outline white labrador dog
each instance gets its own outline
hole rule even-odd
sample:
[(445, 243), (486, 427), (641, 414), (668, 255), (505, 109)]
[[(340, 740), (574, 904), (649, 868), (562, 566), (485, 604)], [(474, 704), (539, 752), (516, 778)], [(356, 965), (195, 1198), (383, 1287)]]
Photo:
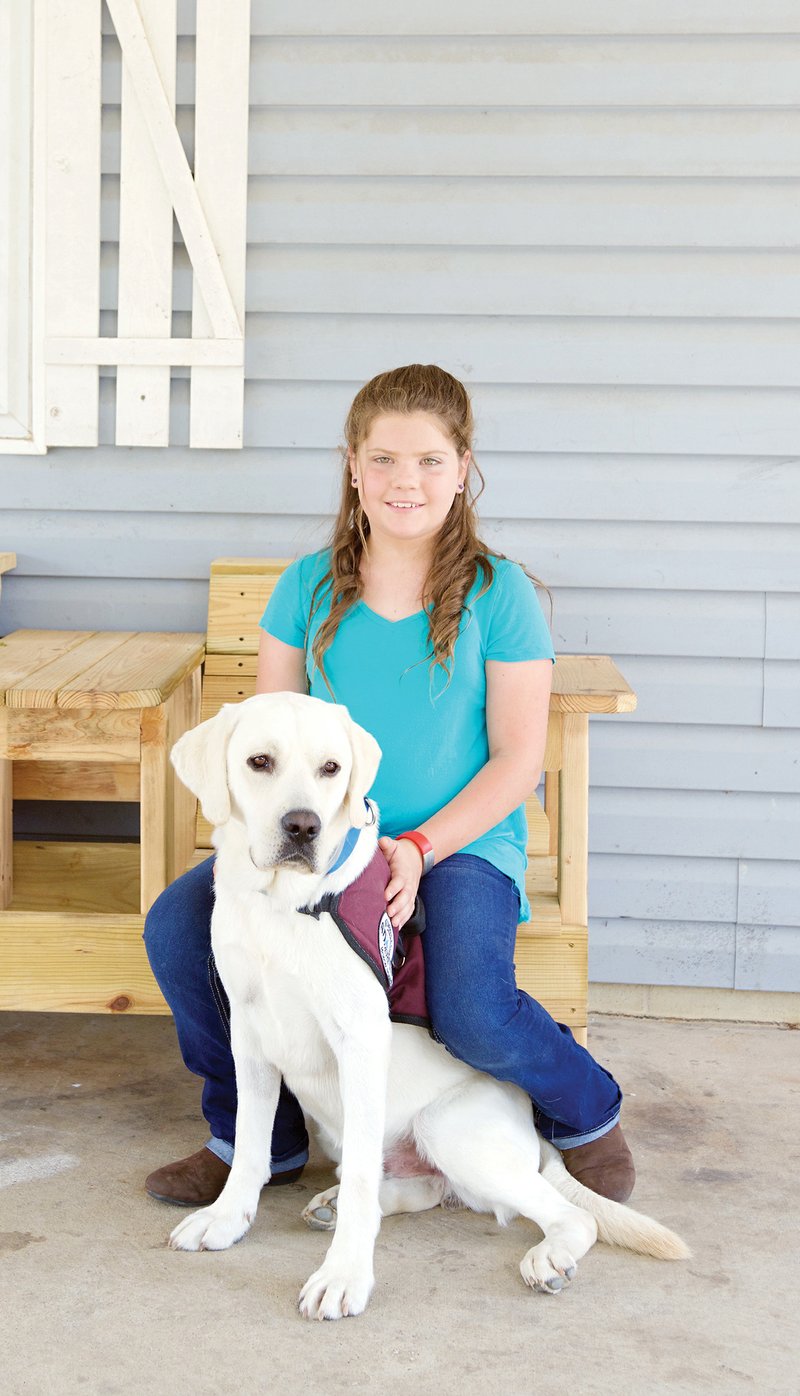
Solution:
[(385, 989), (369, 965), (347, 943), (328, 911), (311, 916), (301, 911), (356, 880), (376, 854), (377, 811), (364, 800), (381, 759), (378, 745), (340, 706), (293, 694), (273, 694), (231, 705), (181, 738), (171, 753), (175, 768), (216, 828), (216, 899), (212, 922), (212, 949), (231, 1004), (231, 1033), (238, 1091), (235, 1157), (219, 1200), (184, 1219), (169, 1237), (172, 1248), (191, 1251), (228, 1248), (245, 1234), (255, 1217), (261, 1190), (270, 1175), (269, 1148), (281, 1076), (319, 1128), (322, 1145), (339, 1166), (340, 1185), (314, 1198), (303, 1215), (311, 1225), (336, 1228), (327, 1256), (299, 1293), (303, 1316), (332, 1319), (363, 1312), (373, 1287), (373, 1251), (382, 1216), (431, 1208), (445, 1201), (494, 1214), (502, 1225), (519, 1213), (537, 1223), (545, 1237), (528, 1251), (519, 1266), (526, 1285), (555, 1293), (573, 1278), (577, 1264), (598, 1238), (653, 1256), (677, 1260), (690, 1254), (680, 1238), (647, 1217), (586, 1190), (567, 1173), (558, 1151), (536, 1135), (529, 1097), (515, 1086), (499, 1082), (456, 1060), (421, 1027), (390, 1023)]

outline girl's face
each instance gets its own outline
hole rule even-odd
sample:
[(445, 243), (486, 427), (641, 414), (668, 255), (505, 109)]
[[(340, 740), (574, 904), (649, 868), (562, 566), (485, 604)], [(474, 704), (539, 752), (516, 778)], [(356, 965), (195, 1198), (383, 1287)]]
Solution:
[(349, 452), (351, 478), (357, 478), (359, 499), (370, 524), (371, 534), (384, 539), (418, 543), (434, 539), (444, 523), (459, 487), (464, 484), (471, 452), (459, 456), (452, 440), (445, 432), (439, 418), (427, 413), (392, 414), (375, 417), (365, 441), (356, 453)]

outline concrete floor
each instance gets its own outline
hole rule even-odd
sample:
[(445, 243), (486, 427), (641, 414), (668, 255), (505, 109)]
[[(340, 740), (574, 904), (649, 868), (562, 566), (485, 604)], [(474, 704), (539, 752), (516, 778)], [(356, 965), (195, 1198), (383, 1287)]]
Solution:
[(322, 1257), (327, 1238), (299, 1223), (301, 1207), (331, 1176), (318, 1154), (298, 1185), (265, 1194), (252, 1233), (230, 1252), (189, 1255), (166, 1250), (165, 1237), (183, 1212), (148, 1198), (141, 1183), (151, 1168), (195, 1150), (204, 1140), (197, 1081), (180, 1064), (171, 1019), (9, 1014), (0, 1017), (3, 1074), (0, 1099), (0, 1298), (3, 1334), (0, 1387), (5, 1396), (110, 1396), (135, 1391), (180, 1396), (323, 1393), (459, 1394), (558, 1392), (595, 1393), (799, 1393), (797, 1196), (800, 1041), (793, 1031), (771, 1027), (598, 1017), (591, 1026), (591, 1049), (617, 1076), (626, 1092), (624, 1123), (640, 1172), (633, 1203), (683, 1234), (695, 1258), (670, 1265), (598, 1246), (582, 1262), (572, 1290), (553, 1298), (526, 1290), (516, 1268), (536, 1229), (520, 1220), (502, 1231), (490, 1217), (438, 1211), (386, 1221), (376, 1254), (377, 1287), (366, 1315), (336, 1324), (307, 1323), (294, 1309), (298, 1288)]

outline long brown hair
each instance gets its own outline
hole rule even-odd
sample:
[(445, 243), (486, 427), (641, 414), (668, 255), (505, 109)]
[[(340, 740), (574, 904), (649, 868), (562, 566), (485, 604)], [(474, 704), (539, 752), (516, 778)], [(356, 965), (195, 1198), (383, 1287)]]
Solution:
[[(360, 567), (370, 533), (370, 525), (351, 481), (350, 451), (355, 453), (365, 440), (376, 417), (387, 414), (426, 413), (435, 416), (461, 456), (472, 449), (474, 422), (471, 403), (463, 383), (437, 365), (413, 364), (379, 374), (363, 386), (354, 399), (344, 426), (345, 444), (340, 448), (343, 464), (341, 499), (330, 542), (331, 566), (313, 592), (308, 627), (330, 585), (330, 610), (312, 642), (312, 657), (330, 690), (324, 667), (324, 657), (344, 616), (364, 593)], [(457, 493), (436, 540), (431, 564), (423, 586), (422, 605), (430, 608), (428, 638), (431, 669), (439, 664), (449, 678), (465, 600), (480, 570), (482, 577), (481, 595), (490, 587), (494, 574), (492, 560), (503, 556), (490, 551), (479, 537), (476, 503), (486, 483), (472, 455), (462, 493)]]

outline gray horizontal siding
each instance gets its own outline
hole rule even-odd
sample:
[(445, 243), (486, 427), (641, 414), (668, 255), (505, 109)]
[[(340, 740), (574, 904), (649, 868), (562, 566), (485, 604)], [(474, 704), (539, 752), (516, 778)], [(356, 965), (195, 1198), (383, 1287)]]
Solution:
[(764, 725), (771, 727), (789, 727), (800, 728), (800, 659), (790, 662), (769, 660), (764, 667)]
[[(707, 660), (717, 658), (757, 661), (765, 652), (765, 607), (763, 594), (730, 590), (725, 592), (664, 590), (663, 586), (655, 590), (558, 588), (552, 626), (558, 649), (568, 653), (592, 653), (598, 646), (625, 659), (626, 668), (635, 660), (684, 658)], [(652, 709), (641, 701), (634, 721)]]
[(750, 926), (741, 924), (737, 926), (735, 975), (732, 987), (747, 990), (787, 991), (793, 989), (800, 977), (800, 939), (796, 927), (766, 926)]
[(621, 880), (625, 882), (626, 912), (633, 920), (723, 923), (737, 921), (738, 871), (736, 861), (714, 858), (641, 855), (632, 861), (625, 855), (593, 855), (591, 871), (592, 914), (600, 918), (613, 917), (618, 905), (618, 886)]
[(596, 730), (592, 748), (592, 780), (604, 785), (623, 786), (638, 790), (651, 789), (718, 791), (720, 806), (727, 791), (796, 795), (800, 786), (800, 744), (796, 730), (701, 725), (633, 723), (624, 718), (607, 719), (600, 716), (592, 720)]
[(740, 922), (763, 926), (778, 925), (800, 927), (800, 865), (795, 861), (789, 862), (775, 860), (743, 861), (740, 868), (738, 916)]
[(253, 169), (256, 174), (437, 175), (616, 177), (661, 176), (691, 177), (754, 176), (770, 178), (795, 177), (800, 173), (800, 156), (796, 145), (800, 112), (787, 109), (701, 109), (551, 110), (529, 107), (505, 109), (442, 108), (392, 109), (379, 116), (362, 108), (254, 109), (252, 120)]
[[(794, 317), (800, 313), (800, 291), (792, 281), (797, 267), (796, 256), (779, 251), (726, 250), (532, 249), (505, 246), (463, 249), (342, 246), (326, 249), (324, 263), (316, 247), (253, 248), (248, 261), (248, 306), (256, 311), (402, 314), (411, 311), (450, 315), (475, 315), (614, 316), (624, 306), (627, 317)], [(176, 307), (184, 308), (185, 285), (178, 275)], [(800, 117), (796, 137), (800, 150)]]
[[(796, 247), (800, 216), (794, 179), (771, 180), (763, 176), (729, 179), (717, 177), (708, 182), (672, 177), (667, 189), (663, 179), (644, 178), (634, 181), (606, 177), (492, 178), (490, 187), (476, 177), (393, 177), (384, 173), (368, 181), (363, 177), (252, 176), (250, 180), (248, 226), (253, 243), (318, 244), (322, 238), (328, 244), (491, 245), (501, 237), (504, 245), (545, 246), (714, 247)], [(116, 225), (111, 197), (114, 178), (110, 174), (104, 207), (109, 233)]]
[(253, 380), (273, 377), (278, 366), (283, 380), (332, 381), (369, 369), (386, 351), (387, 338), (400, 359), (446, 357), (476, 384), (558, 384), (774, 388), (800, 386), (800, 347), (793, 319), (726, 320), (722, 345), (718, 323), (695, 317), (674, 321), (658, 316), (623, 319), (585, 314), (512, 314), (473, 319), (465, 306), (457, 315), (434, 315), (410, 305), (405, 314), (327, 314), (250, 311), (248, 317), (247, 374)]
[(63, 571), (57, 578), (47, 575), (8, 575), (4, 576), (0, 613), (3, 634), (21, 628), (93, 630), (97, 629), (205, 632), (208, 598), (208, 580), (166, 580), (159, 578), (98, 577), (94, 575), (74, 575)]
[[(796, 33), (800, 27), (796, 2), (785, 0), (671, 0), (667, 7), (662, 0), (571, 0), (567, 7), (561, 0), (440, 0), (433, 6), (429, 0), (405, 0), (401, 7), (392, 0), (375, 0), (365, 7), (364, 0), (339, 0), (333, 8), (328, 0), (304, 0), (302, 7), (287, 7), (284, 0), (252, 0), (253, 32), (284, 34), (434, 34), (590, 34), (737, 34)], [(187, 28), (190, 14), (189, 0), (179, 0), (183, 22)]]
[[(2, 460), (3, 546), (16, 549), (20, 564), (3, 585), (1, 626), (204, 629), (209, 561), (223, 553), (291, 556), (322, 544), (334, 498), (342, 423), (354, 391), (372, 374), (401, 361), (440, 362), (468, 383), (477, 413), (477, 455), (488, 481), (480, 504), (487, 542), (524, 562), (553, 589), (553, 634), (558, 651), (612, 654), (640, 697), (637, 713), (591, 722), (591, 970), (596, 979), (763, 989), (800, 988), (797, 851), (800, 847), (800, 333), (800, 106), (800, 6), (785, 0), (445, 0), (253, 2), (244, 452), (189, 452), (187, 375), (175, 372), (169, 452), (114, 448), (114, 371), (101, 375), (101, 448)], [(120, 65), (118, 45), (106, 15), (104, 50), (102, 333), (116, 333)], [(193, 4), (179, 0), (178, 127), (192, 159)], [(177, 233), (173, 332), (191, 334), (191, 272)]]
[(766, 635), (766, 657), (770, 659), (797, 659), (800, 648), (800, 594), (779, 596), (767, 595), (765, 599)]
[[(303, 0), (302, 6), (288, 6), (285, 0), (251, 0), (251, 30), (254, 35), (374, 35), (517, 35), (536, 34), (604, 36), (642, 34), (668, 35), (787, 34), (800, 32), (796, 0), (704, 0), (671, 0), (668, 7), (660, 0), (571, 0), (567, 7), (562, 0), (440, 0), (433, 6), (429, 0), (405, 0), (401, 7), (392, 0), (343, 0)], [(192, 34), (194, 26), (194, 0), (178, 0), (178, 33)], [(110, 17), (104, 13), (103, 24), (105, 34), (113, 33)]]
[(678, 984), (696, 987), (735, 988), (737, 926), (733, 923), (705, 922), (692, 917), (683, 921), (668, 919), (663, 921), (626, 919), (616, 920), (591, 919), (589, 939), (589, 972), (591, 981), (642, 984)]
[(639, 721), (652, 723), (724, 725), (738, 727), (761, 727), (764, 713), (764, 665), (760, 659), (701, 657), (676, 658), (632, 656), (624, 661), (626, 678), (637, 694)]
[(791, 992), (800, 976), (800, 935), (795, 927), (764, 927), (695, 921), (609, 921), (594, 919), (590, 921), (589, 977), (596, 982), (643, 984), (679, 984), (702, 987)]
[[(616, 787), (603, 784), (593, 759), (592, 801), (590, 807), (590, 842), (593, 856), (613, 853), (634, 861), (640, 855), (662, 856), (667, 849), (673, 857), (769, 862), (779, 859), (795, 861), (800, 842), (800, 794), (708, 789), (696, 790)], [(597, 740), (593, 737), (593, 756), (597, 750)], [(595, 889), (592, 874), (590, 897)]]
[[(616, 108), (738, 108), (796, 106), (800, 36), (749, 36), (745, 44), (738, 36), (705, 35), (625, 37), (516, 35), (488, 36), (429, 35), (387, 36), (378, 47), (372, 36), (266, 36), (253, 33), (252, 51), (251, 107), (373, 107), (385, 105), (389, 92), (393, 106), (418, 108), (457, 107), (593, 107), (611, 104)], [(184, 35), (178, 43), (177, 105), (192, 105), (194, 94), (194, 39)], [(121, 65), (116, 37), (109, 34), (104, 41), (103, 92), (109, 107), (120, 103)]]

